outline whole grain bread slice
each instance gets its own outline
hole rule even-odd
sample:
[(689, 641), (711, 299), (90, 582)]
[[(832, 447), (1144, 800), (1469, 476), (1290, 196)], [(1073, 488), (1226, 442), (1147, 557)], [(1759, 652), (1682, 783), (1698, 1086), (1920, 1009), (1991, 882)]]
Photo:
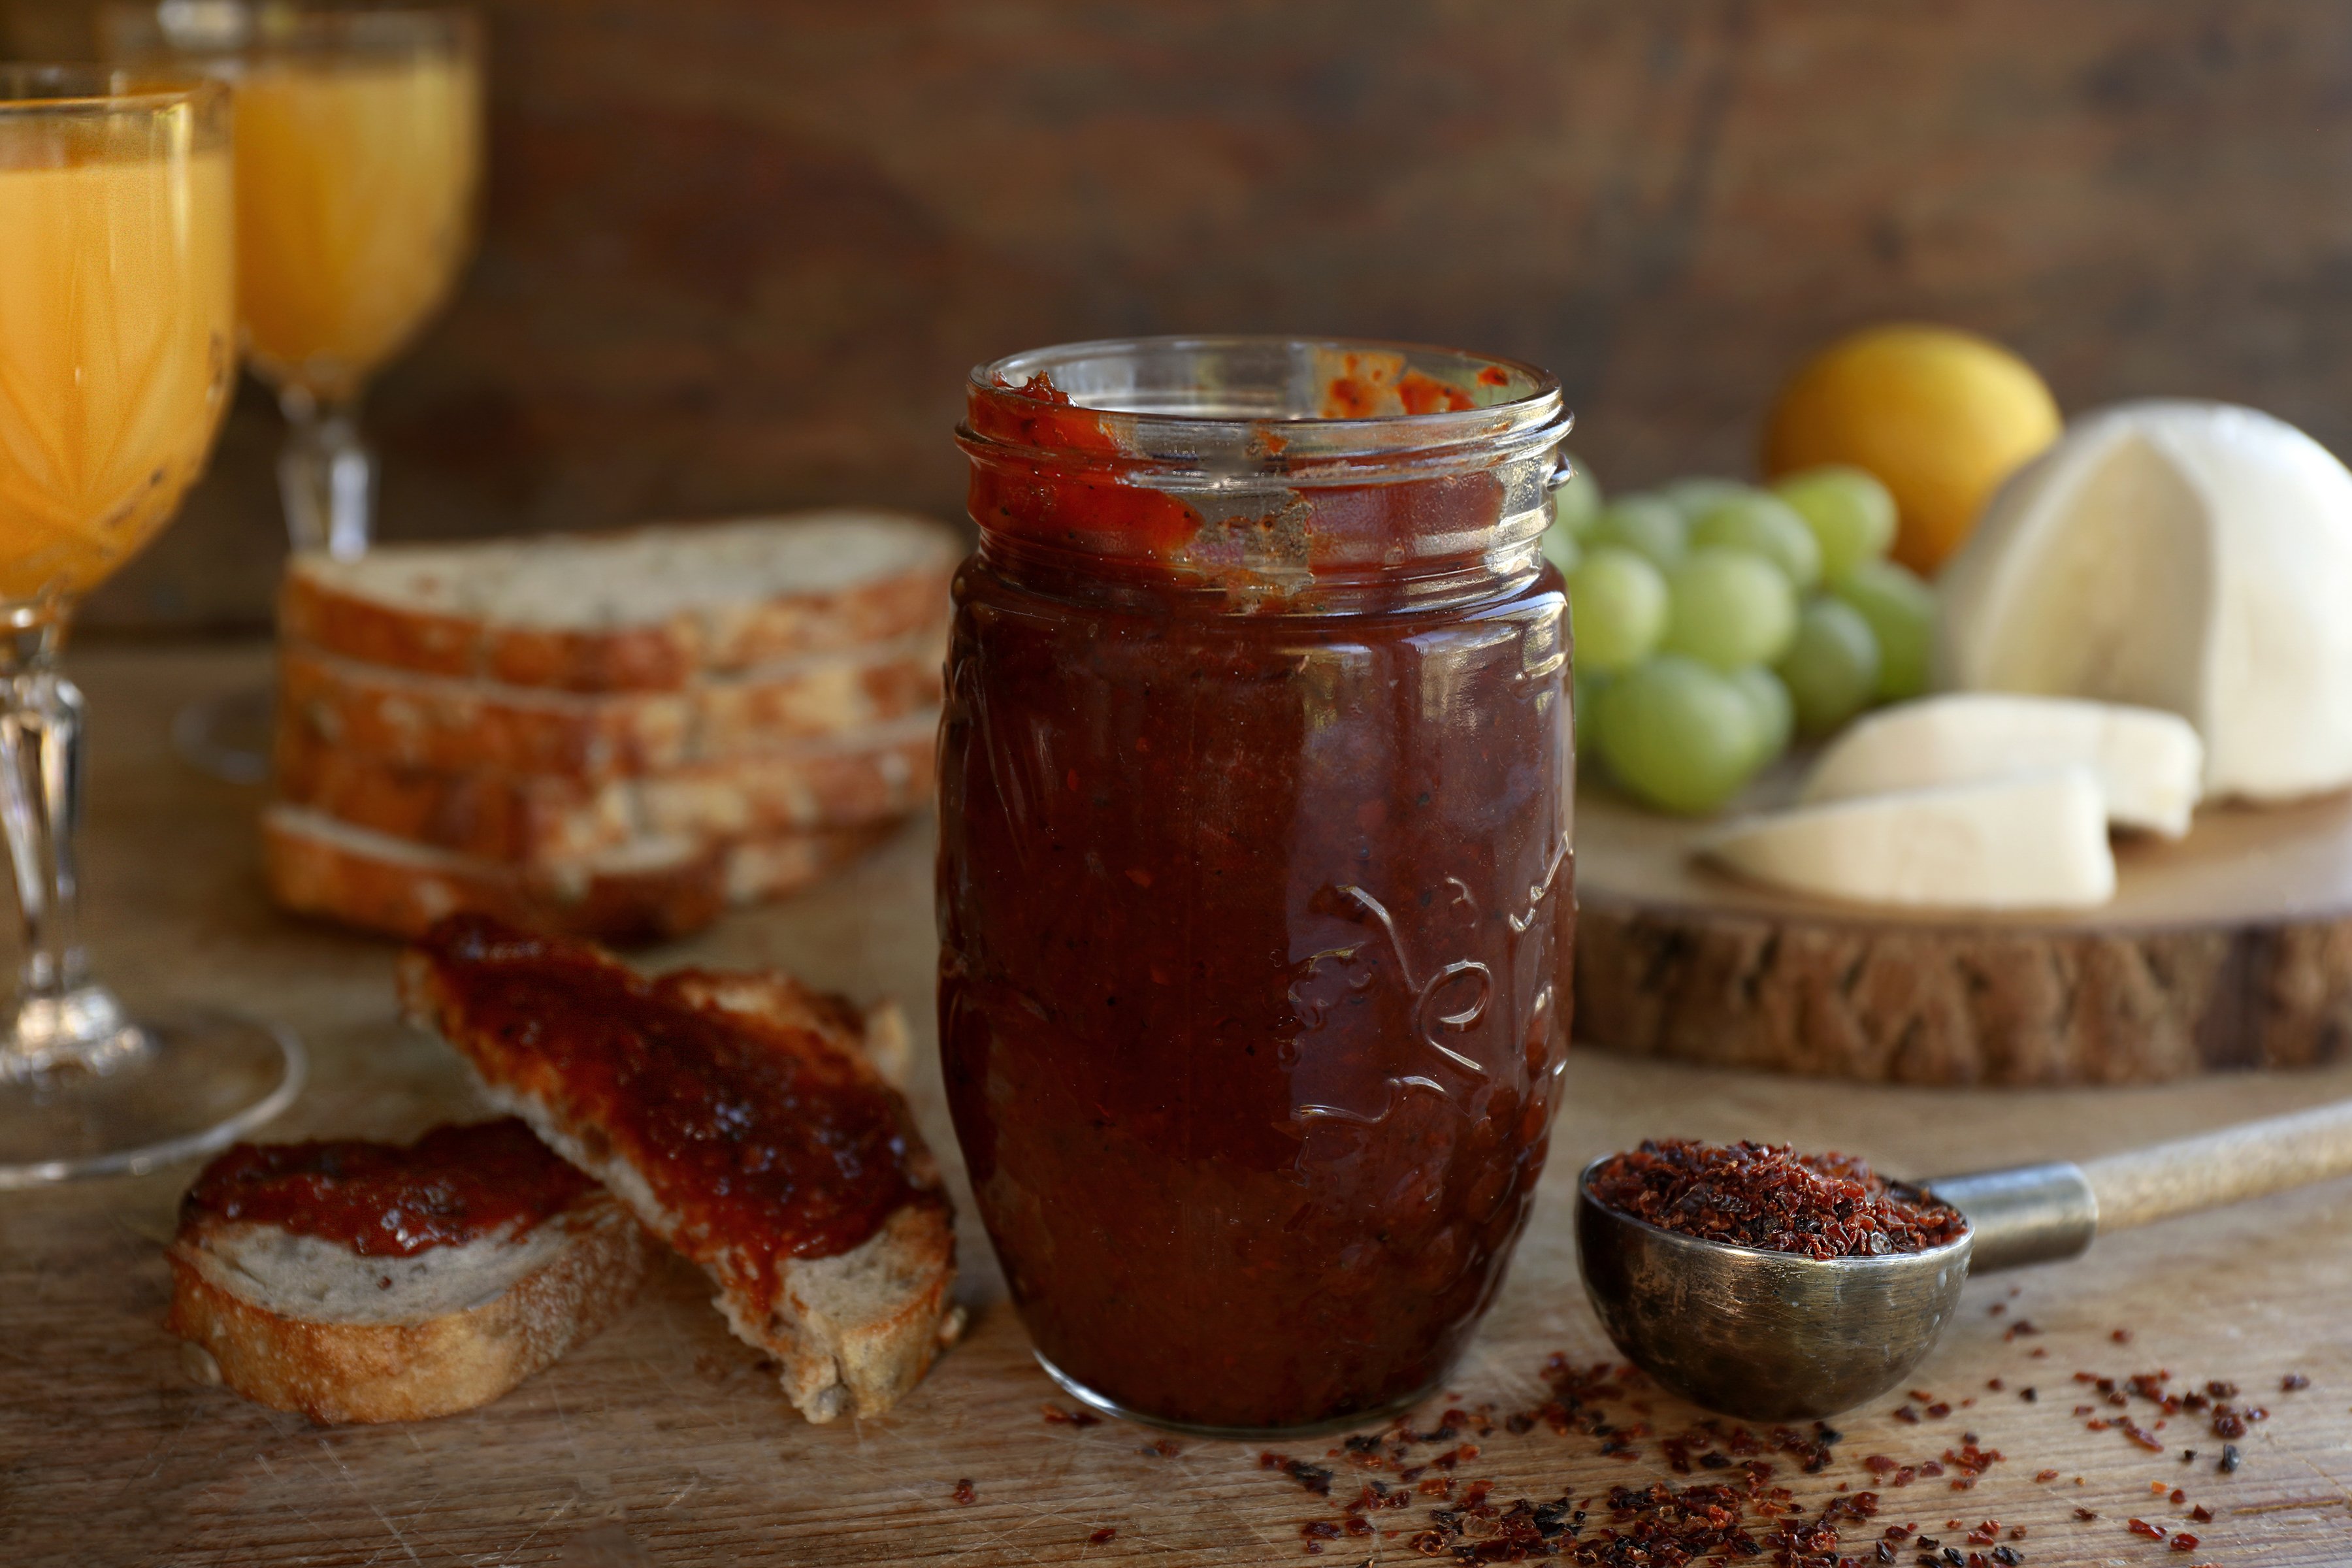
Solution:
[(607, 1192), (589, 1184), (568, 1206), (534, 1225), (399, 1257), (365, 1257), (347, 1244), (272, 1224), (185, 1211), (168, 1255), (173, 1283), (166, 1330), (187, 1342), (191, 1370), (267, 1406), (305, 1414), (323, 1424), (428, 1419), (495, 1400), (603, 1328), (634, 1297), (649, 1267), (653, 1243), (627, 1209)]
[(278, 727), (305, 742), (350, 750), (410, 765), (447, 770), (484, 769), (604, 780), (766, 753), (812, 740), (830, 739), (934, 710), (940, 702), (944, 627), (932, 624), (899, 637), (845, 650), (804, 655), (690, 681), (676, 689), (595, 695), (412, 672), (357, 661), (291, 640), (280, 649)]
[[(686, 971), (648, 981), (588, 944), (535, 935), (479, 917), (460, 916), (439, 924), (402, 958), (401, 994), (411, 1017), (440, 1033), (470, 1065), (491, 1100), (526, 1118), (552, 1148), (624, 1198), (650, 1229), (709, 1273), (719, 1289), (715, 1302), (738, 1337), (776, 1358), (784, 1393), (811, 1422), (883, 1414), (908, 1393), (962, 1324), (951, 1295), (955, 1268), (953, 1221), (934, 1162), (894, 1089), (860, 1044), (869, 1026), (848, 1005), (781, 975)], [(823, 1211), (833, 1192), (770, 1189), (750, 1163), (716, 1182), (708, 1169), (664, 1152), (662, 1117), (700, 1096), (723, 1108), (736, 1142), (769, 1149), (801, 1138), (831, 1152), (839, 1139), (769, 1113), (762, 1076), (774, 1073), (891, 1111), (898, 1166), (882, 1191), (904, 1194), (872, 1231), (834, 1251), (801, 1255), (780, 1235), (746, 1235), (743, 1216)], [(824, 1098), (798, 1087), (791, 1097), (803, 1121), (823, 1115)]]
[(261, 824), (264, 879), (274, 900), (289, 911), (401, 937), (415, 937), (448, 914), (464, 910), (625, 945), (674, 939), (704, 928), (728, 908), (780, 897), (804, 888), (888, 837), (896, 823), (758, 836), (726, 843), (647, 837), (579, 858), (516, 863), (462, 854), (343, 823), (319, 812), (281, 804), (266, 807)]
[(707, 843), (875, 824), (904, 816), (930, 796), (937, 711), (926, 709), (901, 720), (752, 754), (645, 775), (598, 780), (561, 773), (517, 773), (491, 768), (436, 768), (369, 754), (350, 745), (330, 746), (307, 724), (286, 724), (279, 731), (273, 763), (273, 793), (278, 801), (382, 834), (494, 861), (548, 863), (610, 852), (647, 837)]
[(903, 636), (939, 619), (963, 542), (955, 531), (929, 519), (884, 511), (843, 510), (773, 518), (437, 544), (387, 544), (351, 562), (304, 554), (290, 563), (280, 595), (280, 624), (285, 637), (361, 662), (447, 677), (585, 692), (678, 689), (710, 672), (742, 669), (793, 655), (842, 649)]

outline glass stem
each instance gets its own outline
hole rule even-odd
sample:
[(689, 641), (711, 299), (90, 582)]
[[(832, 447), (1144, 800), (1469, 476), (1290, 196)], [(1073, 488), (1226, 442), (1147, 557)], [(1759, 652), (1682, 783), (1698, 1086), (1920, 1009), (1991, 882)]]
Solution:
[(78, 886), (72, 850), (82, 768), (83, 697), (57, 668), (68, 607), (55, 595), (0, 606), (0, 822), (4, 822), (24, 926), (24, 953), (12, 1025), (0, 1042), (0, 1079), (24, 1079), (69, 1063), (101, 1071), (144, 1044), (110, 992), (91, 984), (79, 931)]
[(280, 404), (290, 427), (278, 467), (290, 542), (296, 552), (322, 551), (340, 560), (364, 555), (371, 541), (376, 484), (376, 458), (359, 435), (357, 397), (324, 398), (302, 387), (289, 386), (280, 394)]

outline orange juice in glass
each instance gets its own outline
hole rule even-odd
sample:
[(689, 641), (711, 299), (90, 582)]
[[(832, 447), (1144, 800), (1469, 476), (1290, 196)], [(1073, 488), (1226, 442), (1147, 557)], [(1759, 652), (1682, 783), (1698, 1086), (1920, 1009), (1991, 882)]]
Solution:
[(277, 390), (291, 427), (279, 472), (293, 546), (350, 555), (363, 552), (371, 536), (376, 467), (358, 431), (358, 405), (367, 382), (445, 302), (472, 247), (482, 160), (482, 87), (478, 29), (469, 14), (453, 10), (315, 10), (242, 0), (165, 0), (160, 5), (109, 5), (101, 19), (110, 54), (132, 61), (177, 60), (219, 75), (235, 86), (238, 128), (236, 160), (240, 323), (250, 365)]
[(45, 158), (0, 163), (0, 401), (8, 406), (0, 433), (0, 599), (26, 601), (50, 591), (69, 602), (110, 574), (172, 517), (186, 487), (202, 471), (227, 399), (235, 331), (230, 156), (224, 145), (192, 151), (180, 162), (125, 151), (100, 124), (84, 124), (72, 133), (54, 133)]
[(301, 1049), (282, 1029), (217, 1013), (136, 1017), (92, 975), (79, 936), (73, 831), (81, 769), (82, 698), (57, 662), (73, 607), (168, 521), (205, 463), (234, 377), (235, 276), (231, 94), (215, 81), (93, 68), (0, 66), (0, 812), (25, 927), (17, 994), (0, 1020), (0, 1188), (152, 1165), (216, 1147), (284, 1108), (302, 1081)]

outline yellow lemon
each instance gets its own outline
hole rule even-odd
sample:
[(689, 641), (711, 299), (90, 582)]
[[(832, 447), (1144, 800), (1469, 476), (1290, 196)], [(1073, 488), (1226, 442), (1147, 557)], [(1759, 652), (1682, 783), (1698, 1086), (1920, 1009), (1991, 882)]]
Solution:
[(1867, 329), (1844, 337), (1814, 357), (1784, 386), (1767, 422), (1761, 461), (1768, 477), (1829, 463), (1849, 463), (1876, 475), (1895, 497), (1901, 517), (1892, 555), (1921, 574), (1932, 574), (1964, 542), (1986, 500), (2005, 478), (2056, 438), (2063, 424), (2053, 395), (2033, 369), (2008, 349), (1978, 335), (1942, 326), (1895, 324)]

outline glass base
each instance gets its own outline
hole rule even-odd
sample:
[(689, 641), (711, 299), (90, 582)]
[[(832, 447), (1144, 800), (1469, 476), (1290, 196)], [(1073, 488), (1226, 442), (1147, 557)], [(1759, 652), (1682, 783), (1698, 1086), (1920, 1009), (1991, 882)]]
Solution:
[(1094, 1391), (1062, 1371), (1042, 1353), (1033, 1350), (1033, 1355), (1041, 1368), (1067, 1394), (1097, 1413), (1143, 1426), (1202, 1438), (1265, 1441), (1318, 1437), (1379, 1425), (1430, 1398), (1445, 1382), (1444, 1375), (1403, 1396), (1358, 1412), (1300, 1426), (1275, 1427), (1239, 1427), (1195, 1424), (1168, 1419), (1130, 1409)]
[(280, 1026), (226, 1013), (205, 1011), (138, 1020), (131, 1044), (108, 1059), (103, 1070), (64, 1065), (15, 1083), (0, 1083), (0, 1191), (95, 1175), (145, 1173), (157, 1166), (215, 1151), (277, 1115), (295, 1099), (304, 1082), (307, 1058), (297, 1037)]
[(173, 746), (183, 760), (210, 777), (232, 784), (257, 784), (268, 778), (275, 709), (275, 689), (266, 685), (235, 690), (189, 703), (174, 713), (170, 729)]

